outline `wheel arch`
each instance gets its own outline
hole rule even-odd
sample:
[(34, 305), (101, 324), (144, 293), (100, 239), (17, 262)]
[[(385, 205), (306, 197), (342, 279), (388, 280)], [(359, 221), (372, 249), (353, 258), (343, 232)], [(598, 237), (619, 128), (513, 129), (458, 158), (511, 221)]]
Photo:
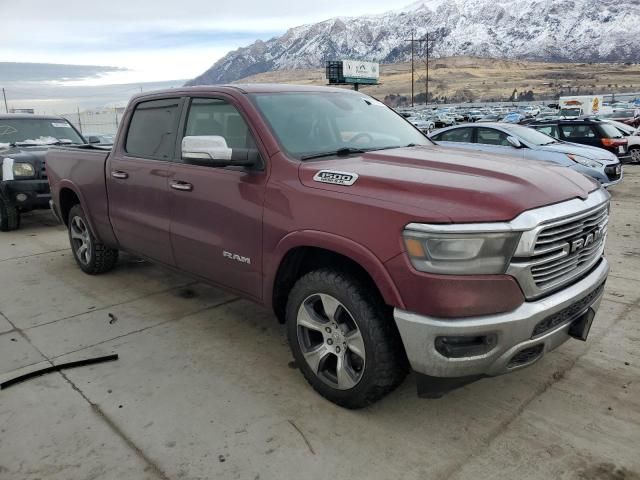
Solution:
[(336, 235), (324, 232), (306, 230), (289, 234), (280, 241), (274, 253), (272, 263), (273, 267), (266, 276), (264, 298), (271, 306), (280, 322), (284, 322), (284, 315), (288, 293), (299, 278), (313, 269), (333, 265), (356, 272), (362, 280), (370, 284), (386, 305), (405, 308), (394, 282), (381, 261), (368, 249), (355, 241)]

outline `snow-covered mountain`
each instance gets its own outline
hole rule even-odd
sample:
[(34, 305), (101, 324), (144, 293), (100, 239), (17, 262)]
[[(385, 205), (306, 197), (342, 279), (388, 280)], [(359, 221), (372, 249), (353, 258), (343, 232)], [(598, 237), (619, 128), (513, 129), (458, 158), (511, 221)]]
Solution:
[(577, 62), (640, 61), (640, 0), (421, 0), (406, 7), (379, 15), (333, 19), (289, 29), (284, 35), (265, 41), (259, 40), (248, 46), (230, 52), (188, 85), (227, 83), (253, 74), (274, 70), (321, 67), (327, 59), (357, 59), (393, 63), (410, 59), (410, 43), (406, 41), (414, 30), (417, 38), (422, 38), (428, 31), (435, 40), (432, 52), (436, 56), (468, 55), (503, 58)]

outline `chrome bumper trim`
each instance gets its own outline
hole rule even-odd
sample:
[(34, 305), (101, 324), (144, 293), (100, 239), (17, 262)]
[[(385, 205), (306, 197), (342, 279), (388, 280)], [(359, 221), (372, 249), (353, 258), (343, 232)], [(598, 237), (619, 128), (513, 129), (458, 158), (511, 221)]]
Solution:
[[(503, 374), (533, 364), (546, 353), (556, 348), (570, 338), (568, 333), (571, 323), (571, 318), (532, 340), (532, 333), (538, 322), (579, 301), (591, 293), (606, 280), (609, 269), (608, 262), (603, 257), (599, 264), (585, 277), (576, 283), (538, 301), (526, 302), (512, 312), (494, 315), (456, 319), (445, 319), (420, 315), (398, 309), (394, 309), (394, 317), (412, 367), (416, 372), (436, 377), (458, 377), (476, 375), (484, 375), (493, 376)], [(479, 356), (456, 358), (446, 358), (435, 349), (435, 339), (440, 336), (469, 336), (497, 334), (497, 344), (487, 353)], [(525, 348), (540, 344), (544, 345), (542, 354), (531, 362), (513, 367), (507, 366), (513, 356)], [(597, 311), (602, 298), (602, 293), (592, 301), (590, 307)]]

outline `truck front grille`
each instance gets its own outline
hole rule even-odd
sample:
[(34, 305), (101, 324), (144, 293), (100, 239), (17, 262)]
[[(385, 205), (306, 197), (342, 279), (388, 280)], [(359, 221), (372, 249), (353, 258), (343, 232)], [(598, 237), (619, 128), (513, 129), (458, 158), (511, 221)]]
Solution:
[(538, 298), (554, 291), (578, 279), (592, 269), (603, 255), (609, 215), (609, 205), (608, 201), (587, 210), (555, 220), (550, 220), (543, 223), (535, 230), (532, 251), (529, 257), (514, 258), (511, 265), (511, 272), (518, 280), (527, 298)]
[(46, 167), (46, 165), (43, 161), (40, 170), (40, 178), (43, 179), (48, 179), (48, 177)]
[(608, 206), (604, 205), (577, 218), (572, 218), (545, 228), (538, 234), (534, 250), (533, 263), (531, 267), (531, 274), (536, 285), (543, 290), (564, 283), (590, 268), (602, 254), (608, 219)]

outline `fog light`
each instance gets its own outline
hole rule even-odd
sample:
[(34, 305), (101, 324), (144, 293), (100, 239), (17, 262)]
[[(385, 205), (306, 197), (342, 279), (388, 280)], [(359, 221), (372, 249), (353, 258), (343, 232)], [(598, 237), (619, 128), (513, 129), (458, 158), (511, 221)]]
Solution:
[(23, 193), (20, 193), (16, 195), (16, 200), (19, 202), (23, 202), (27, 200), (28, 198), (28, 196), (27, 195)]
[(440, 354), (448, 358), (458, 358), (478, 356), (485, 354), (494, 348), (497, 343), (497, 334), (487, 334), (489, 335), (469, 336), (443, 336), (435, 338), (435, 348)]

